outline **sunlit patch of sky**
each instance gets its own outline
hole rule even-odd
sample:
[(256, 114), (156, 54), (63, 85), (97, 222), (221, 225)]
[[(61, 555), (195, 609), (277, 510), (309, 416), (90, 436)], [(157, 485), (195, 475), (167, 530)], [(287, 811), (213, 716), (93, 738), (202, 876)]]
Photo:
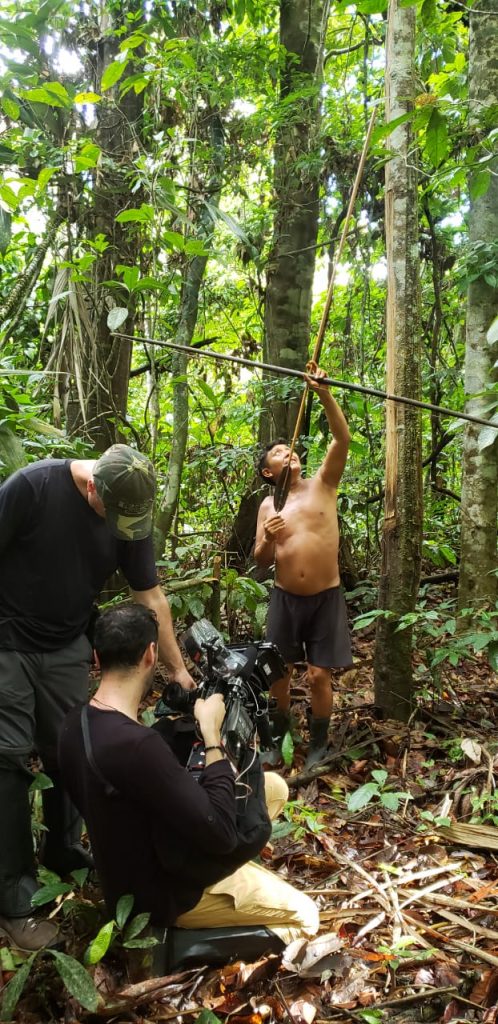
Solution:
[(250, 116), (258, 110), (256, 106), (253, 102), (243, 99), (238, 98), (233, 101), (232, 108), (235, 112), (240, 114), (245, 117)]

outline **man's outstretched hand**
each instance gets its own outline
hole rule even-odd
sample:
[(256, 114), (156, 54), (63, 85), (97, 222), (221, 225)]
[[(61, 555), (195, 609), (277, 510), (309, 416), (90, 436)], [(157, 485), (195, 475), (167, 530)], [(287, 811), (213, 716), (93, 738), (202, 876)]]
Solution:
[[(328, 376), (327, 372), (319, 367), (318, 366), (315, 360), (310, 360), (306, 365), (307, 374), (305, 378), (309, 387), (320, 395), (320, 393), (328, 393), (331, 387), (327, 384), (320, 383), (320, 380), (314, 379), (312, 378), (325, 378)], [(310, 374), (314, 377), (309, 376)]]

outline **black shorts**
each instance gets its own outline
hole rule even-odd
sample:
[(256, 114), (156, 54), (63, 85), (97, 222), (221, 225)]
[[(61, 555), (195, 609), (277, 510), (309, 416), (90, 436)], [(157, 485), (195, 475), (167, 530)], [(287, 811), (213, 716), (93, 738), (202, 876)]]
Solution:
[(285, 661), (289, 664), (304, 660), (313, 665), (326, 668), (351, 666), (352, 656), (345, 600), (340, 585), (314, 595), (294, 595), (277, 586), (272, 590), (267, 620), (266, 639), (276, 644)]

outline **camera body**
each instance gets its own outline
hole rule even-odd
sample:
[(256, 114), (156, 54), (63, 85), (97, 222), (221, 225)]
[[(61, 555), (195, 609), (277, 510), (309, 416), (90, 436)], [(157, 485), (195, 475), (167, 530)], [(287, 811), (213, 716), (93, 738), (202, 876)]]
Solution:
[(276, 645), (264, 642), (256, 642), (243, 645), (226, 645), (221, 634), (207, 619), (201, 619), (190, 627), (181, 638), (185, 648), (195, 664), (201, 668), (204, 676), (196, 690), (184, 690), (177, 682), (166, 686), (163, 696), (156, 706), (155, 714), (159, 717), (173, 713), (191, 715), (197, 698), (206, 698), (215, 693), (221, 693), (225, 701), (226, 713), (222, 728), (222, 741), (229, 757), (238, 767), (243, 760), (246, 750), (258, 733), (263, 746), (271, 746), (270, 729), (268, 719), (268, 691), (270, 686), (285, 674), (286, 667)]

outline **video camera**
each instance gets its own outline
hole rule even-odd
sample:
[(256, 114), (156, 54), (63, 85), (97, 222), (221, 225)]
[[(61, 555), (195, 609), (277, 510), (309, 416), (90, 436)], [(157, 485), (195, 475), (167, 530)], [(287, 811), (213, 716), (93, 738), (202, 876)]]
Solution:
[(263, 747), (271, 747), (271, 737), (268, 716), (268, 691), (271, 685), (285, 674), (286, 667), (276, 645), (265, 642), (256, 642), (243, 645), (225, 645), (222, 635), (207, 619), (201, 619), (187, 630), (181, 638), (185, 648), (192, 659), (203, 671), (203, 679), (196, 690), (185, 690), (177, 683), (168, 684), (154, 711), (157, 717), (179, 713), (193, 716), (193, 708), (198, 697), (205, 699), (214, 693), (221, 693), (225, 701), (226, 713), (221, 732), (222, 741), (229, 758), (239, 767), (249, 746), (258, 732)]

